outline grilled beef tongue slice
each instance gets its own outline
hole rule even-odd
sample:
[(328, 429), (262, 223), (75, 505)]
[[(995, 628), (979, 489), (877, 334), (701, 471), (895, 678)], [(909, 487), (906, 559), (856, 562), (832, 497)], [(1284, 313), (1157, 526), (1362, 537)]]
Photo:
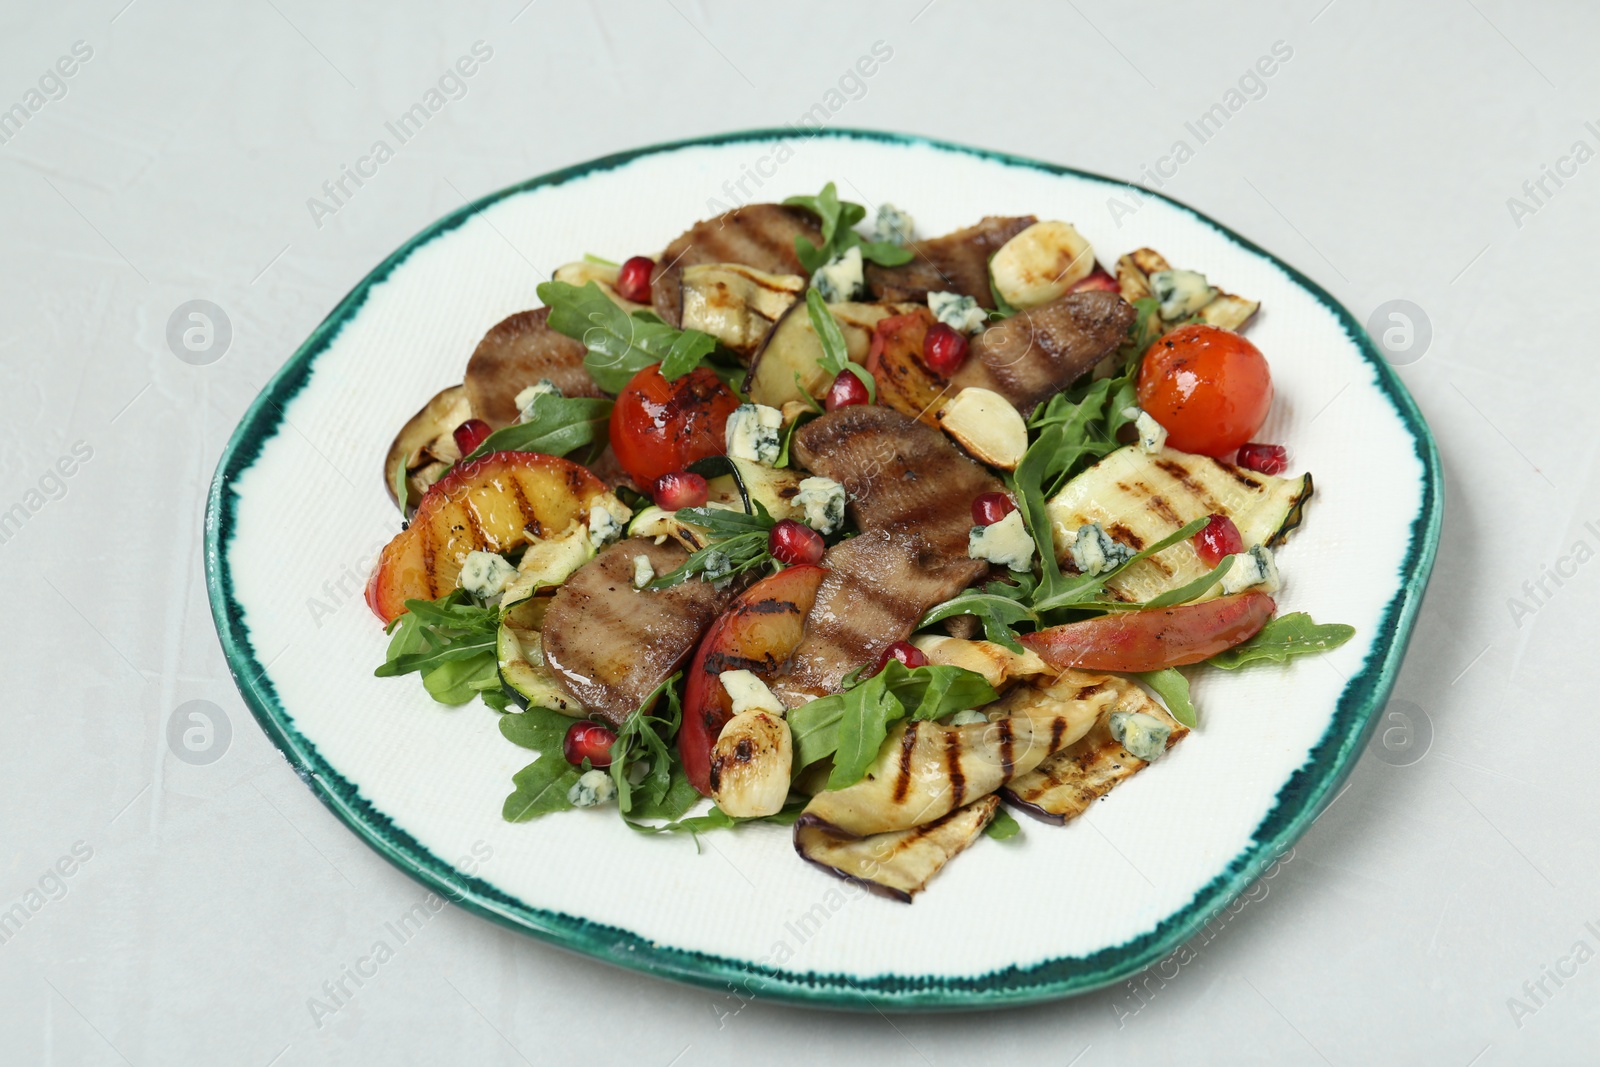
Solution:
[(992, 389), (1012, 401), (1025, 416), (1048, 397), (1063, 389), (1115, 351), (1125, 339), (1137, 312), (1115, 292), (1084, 291), (1068, 294), (1048, 304), (1018, 314), (989, 327), (973, 340), (969, 357), (950, 382), (952, 393), (969, 386)]
[(911, 530), (869, 529), (828, 549), (821, 564), (829, 569), (806, 620), (805, 635), (795, 652), (789, 673), (773, 684), (773, 691), (790, 707), (839, 689), (842, 678), (857, 667), (874, 662), (891, 643), (908, 638), (917, 620), (928, 608), (952, 597), (988, 571), (986, 562), (967, 558), (964, 546), (959, 554), (936, 549), (925, 535)]
[(682, 267), (707, 263), (736, 263), (774, 274), (806, 274), (795, 251), (795, 237), (803, 236), (819, 247), (823, 241), (816, 216), (801, 208), (776, 204), (750, 204), (700, 222), (670, 243), (662, 254), (652, 278), (652, 302), (658, 315), (673, 327), (682, 325), (680, 274)]
[(898, 267), (884, 267), (869, 263), (866, 269), (866, 282), (874, 299), (892, 302), (924, 302), (929, 292), (948, 291), (974, 297), (981, 307), (992, 309), (995, 305), (989, 283), (988, 260), (1009, 240), (1038, 220), (1033, 216), (1016, 217), (986, 217), (975, 225), (940, 237), (912, 243), (908, 246), (914, 254), (912, 260)]
[(735, 584), (722, 591), (695, 577), (661, 591), (641, 591), (633, 587), (633, 557), (643, 554), (659, 576), (683, 564), (689, 553), (671, 541), (658, 546), (649, 538), (626, 539), (605, 549), (568, 579), (557, 593), (546, 614), (542, 628), (544, 658), (560, 682), (587, 711), (619, 727), (660, 683), (672, 674), (695, 647), (706, 627), (728, 606), (738, 591)]
[(474, 416), (499, 429), (517, 422), (521, 414), (514, 400), (522, 390), (547, 378), (567, 396), (600, 397), (602, 393), (582, 364), (587, 349), (581, 342), (557, 332), (548, 325), (548, 307), (516, 313), (494, 326), (479, 343), (468, 362), (464, 383)]
[(1005, 489), (997, 477), (959, 451), (943, 433), (892, 409), (870, 405), (853, 405), (822, 415), (796, 430), (792, 445), (794, 457), (803, 468), (841, 483), (847, 492), (851, 517), (861, 531), (884, 529), (919, 533), (938, 555), (966, 561), (972, 499), (983, 493)]

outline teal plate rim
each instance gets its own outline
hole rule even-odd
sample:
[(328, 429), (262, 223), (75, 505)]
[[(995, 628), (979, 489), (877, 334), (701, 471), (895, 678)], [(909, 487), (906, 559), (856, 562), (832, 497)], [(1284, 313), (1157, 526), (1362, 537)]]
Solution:
[[(1401, 584), (1383, 612), (1379, 641), (1341, 693), (1330, 727), (1283, 787), (1252, 836), (1252, 843), (1181, 909), (1138, 938), (1091, 953), (964, 977), (798, 973), (654, 943), (625, 929), (532, 907), (433, 854), (366, 801), (291, 723), (253, 649), (233, 589), (226, 551), (235, 528), (233, 482), (255, 462), (284, 419), (284, 407), (307, 384), (316, 359), (362, 306), (369, 291), (418, 249), (503, 198), (610, 170), (642, 157), (690, 148), (793, 138), (791, 129), (754, 129), (669, 142), (616, 153), (545, 174), (479, 198), (426, 227), (378, 265), (345, 296), (254, 400), (223, 452), (210, 487), (205, 520), (205, 571), (211, 608), (229, 670), (257, 722), (322, 802), (386, 860), (434, 892), (479, 915), (564, 948), (651, 975), (798, 1004), (845, 1010), (977, 1010), (1036, 1003), (1087, 992), (1141, 972), (1190, 939), (1292, 845), (1317, 817), (1352, 770), (1393, 687), (1433, 565), (1442, 521), (1442, 478), (1436, 444), (1412, 397), (1358, 322), (1324, 289), (1287, 263), (1202, 213), (1164, 194), (1141, 189), (1142, 195), (1159, 197), (1279, 268), (1336, 315), (1347, 336), (1375, 368), (1379, 386), (1410, 433), (1423, 468), (1421, 506), (1411, 525)], [(832, 129), (810, 135), (928, 147), (1057, 175), (1072, 175), (1124, 189), (1127, 183), (1092, 172), (916, 135), (856, 129)]]

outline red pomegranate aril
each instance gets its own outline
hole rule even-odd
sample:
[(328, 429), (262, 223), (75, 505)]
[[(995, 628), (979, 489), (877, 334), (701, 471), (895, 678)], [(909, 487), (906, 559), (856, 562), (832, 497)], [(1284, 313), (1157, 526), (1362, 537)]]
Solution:
[(599, 768), (609, 767), (612, 761), (610, 751), (617, 738), (616, 733), (607, 727), (597, 723), (586, 721), (580, 721), (572, 724), (565, 736), (563, 743), (563, 753), (567, 761), (574, 766), (580, 766), (586, 758), (592, 767)]
[(1120, 286), (1116, 279), (1102, 268), (1097, 265), (1091, 273), (1076, 283), (1071, 287), (1070, 292), (1096, 291), (1107, 291), (1116, 292), (1120, 291)]
[(773, 558), (786, 565), (800, 565), (817, 564), (823, 557), (825, 546), (822, 536), (813, 529), (793, 520), (786, 519), (775, 524), (769, 534), (769, 551)]
[(481, 419), (471, 418), (459, 425), (452, 433), (458, 449), (463, 457), (467, 456), (486, 440), (492, 431), (489, 425)]
[(856, 405), (865, 405), (870, 403), (870, 396), (866, 386), (854, 373), (847, 371), (837, 376), (827, 392), (824, 404), (825, 410), (832, 411), (844, 407)]
[(1214, 567), (1226, 556), (1243, 552), (1245, 547), (1239, 529), (1230, 517), (1219, 514), (1213, 514), (1206, 525), (1192, 538), (1198, 557), (1208, 567)]
[(1288, 451), (1285, 446), (1256, 443), (1247, 443), (1239, 448), (1236, 459), (1237, 465), (1256, 472), (1271, 475), (1281, 474), (1288, 467)]
[(619, 270), (616, 291), (623, 298), (635, 303), (651, 304), (651, 279), (655, 266), (654, 260), (643, 256), (634, 256), (623, 263)]
[(675, 511), (679, 509), (699, 507), (705, 504), (708, 498), (708, 483), (702, 475), (686, 472), (675, 472), (663, 475), (655, 484), (653, 498), (656, 505), (668, 511)]
[(1007, 515), (1016, 510), (1016, 506), (1006, 493), (997, 491), (982, 494), (974, 499), (971, 506), (971, 511), (974, 523), (980, 526), (990, 526), (1004, 519)]
[(897, 660), (908, 669), (914, 669), (928, 665), (929, 661), (927, 655), (907, 641), (900, 640), (893, 643), (884, 650), (871, 673), (875, 675), (883, 670), (891, 659)]
[(941, 321), (928, 328), (924, 342), (923, 361), (929, 370), (944, 377), (952, 375), (963, 364), (968, 352), (968, 341), (965, 335)]

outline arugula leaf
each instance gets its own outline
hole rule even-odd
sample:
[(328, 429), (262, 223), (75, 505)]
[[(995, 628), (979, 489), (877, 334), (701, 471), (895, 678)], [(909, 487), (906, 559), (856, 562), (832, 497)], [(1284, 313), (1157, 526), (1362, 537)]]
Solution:
[[(681, 677), (681, 671), (666, 679), (646, 696), (639, 708), (632, 712), (619, 730), (610, 751), (611, 760), (610, 771), (616, 790), (619, 809), (626, 816), (634, 810), (634, 793), (637, 789), (642, 795), (641, 810), (657, 810), (663, 806), (673, 786), (674, 760), (668, 742), (676, 733), (681, 720), (681, 707), (675, 686)], [(663, 695), (668, 708), (665, 715), (653, 715), (650, 710)], [(636, 767), (644, 771), (637, 785), (632, 780)]]
[(1197, 713), (1190, 696), (1190, 687), (1187, 677), (1174, 667), (1157, 671), (1140, 673), (1134, 675), (1160, 697), (1175, 720), (1191, 729), (1197, 727)]
[(614, 405), (611, 400), (581, 397), (564, 397), (554, 393), (545, 393), (535, 397), (525, 420), (492, 433), (461, 462), (467, 462), (496, 451), (518, 451), (537, 452), (560, 457), (585, 448), (585, 456), (591, 458), (604, 448), (607, 439), (609, 418)]
[(1162, 608), (1186, 603), (1205, 594), (1229, 572), (1236, 561), (1236, 555), (1230, 554), (1222, 559), (1211, 571), (1199, 578), (1182, 586), (1164, 592), (1141, 605), (1146, 609)]
[(689, 833), (697, 839), (700, 833), (718, 829), (733, 829), (750, 823), (767, 822), (782, 825), (791, 825), (796, 821), (806, 805), (807, 801), (801, 800), (787, 803), (779, 812), (769, 816), (751, 817), (733, 817), (714, 805), (705, 814), (656, 825), (648, 825), (628, 820), (628, 825), (637, 832), (649, 834), (662, 833)]
[(722, 508), (683, 508), (674, 513), (680, 521), (707, 528), (708, 544), (690, 555), (688, 559), (676, 569), (651, 581), (644, 588), (654, 590), (668, 588), (697, 575), (714, 582), (728, 580), (771, 561), (768, 538), (775, 521), (758, 499), (749, 500), (755, 511), (750, 513)]
[(912, 720), (935, 720), (956, 712), (984, 706), (998, 699), (998, 694), (983, 676), (967, 669), (949, 665), (933, 664), (910, 670), (896, 660), (891, 660), (880, 675), (887, 689), (905, 707)]
[(850, 359), (846, 342), (842, 330), (820, 294), (815, 288), (807, 289), (806, 299), (808, 315), (822, 346), (823, 353), (820, 366), (834, 375), (849, 372), (858, 378), (866, 388), (871, 402), (876, 403), (876, 390), (874, 377), (865, 368)]
[(490, 650), (468, 658), (449, 661), (423, 675), (424, 687), (436, 701), (450, 705), (465, 704), (484, 690), (498, 690), (500, 686), (497, 657)]
[(500, 731), (506, 739), (519, 746), (541, 752), (548, 752), (559, 748), (572, 724), (578, 720), (549, 709), (534, 706), (518, 713), (509, 714), (501, 718), (499, 725)]
[(1007, 840), (1017, 835), (1020, 831), (1020, 826), (1015, 818), (1002, 806), (997, 809), (993, 818), (984, 830), (985, 836), (997, 840)]
[(583, 342), (589, 351), (584, 360), (585, 368), (605, 392), (618, 394), (634, 374), (653, 363), (662, 362), (661, 374), (670, 380), (688, 373), (716, 348), (716, 339), (698, 330), (681, 331), (669, 326), (651, 312), (629, 314), (602, 293), (592, 280), (580, 288), (569, 283), (552, 281), (539, 284), (535, 292), (551, 310), (548, 322), (553, 329)]
[(509, 822), (522, 822), (556, 811), (567, 810), (573, 807), (567, 795), (582, 773), (580, 769), (567, 762), (560, 751), (545, 753), (513, 776), (514, 790), (503, 802), (502, 817)]
[(834, 764), (826, 787), (831, 790), (840, 789), (860, 780), (877, 757), (888, 734), (889, 724), (903, 717), (906, 709), (903, 703), (883, 685), (874, 680), (845, 693), (836, 735), (837, 741), (833, 756)]
[(658, 819), (672, 821), (678, 820), (701, 799), (701, 795), (689, 781), (681, 766), (675, 764), (671, 769), (671, 784), (660, 801), (654, 801), (648, 795), (636, 799), (627, 821), (636, 829), (641, 829), (634, 821), (640, 819)]
[(621, 264), (592, 253), (585, 253), (582, 258), (586, 262), (606, 267), (615, 268), (620, 268)]
[(1284, 662), (1293, 656), (1323, 652), (1341, 646), (1355, 634), (1355, 628), (1345, 624), (1316, 624), (1307, 613), (1295, 612), (1271, 620), (1253, 638), (1215, 655), (1205, 662), (1230, 671), (1257, 662)]
[(1019, 654), (1024, 651), (1012, 626), (1020, 622), (1030, 622), (1037, 625), (1039, 621), (1037, 614), (1025, 605), (1010, 597), (989, 592), (967, 591), (930, 609), (916, 622), (916, 628), (920, 629), (947, 618), (965, 614), (977, 617), (982, 624), (986, 639)]
[(864, 259), (886, 266), (898, 266), (910, 261), (913, 254), (910, 250), (888, 242), (868, 242), (852, 228), (864, 219), (867, 210), (861, 205), (838, 199), (835, 183), (829, 181), (816, 196), (792, 196), (784, 200), (784, 204), (803, 207), (817, 215), (821, 222), (823, 243), (820, 248), (801, 235), (795, 238), (796, 253), (808, 274), (815, 271), (852, 247), (860, 247)]
[(1209, 516), (1204, 516), (1182, 527), (1173, 533), (1135, 553), (1122, 563), (1108, 571), (1092, 575), (1076, 575), (1069, 578), (1058, 576), (1057, 587), (1052, 593), (1045, 594), (1041, 583), (1040, 595), (1033, 602), (1033, 609), (1040, 614), (1059, 608), (1081, 606), (1093, 606), (1093, 595), (1103, 591), (1106, 584), (1129, 567), (1194, 535), (1209, 522)]
[[(454, 705), (465, 703), (481, 692), (496, 692), (500, 686), (496, 648), (500, 618), (499, 610), (466, 602), (466, 593), (458, 589), (435, 600), (406, 600), (407, 611), (390, 623), (391, 638), (384, 663), (373, 672), (377, 677), (391, 677), (413, 672), (422, 672), (425, 689), (439, 702)], [(485, 700), (494, 707), (493, 697)]]
[[(813, 406), (815, 412), (802, 412), (791, 422), (784, 432), (780, 451), (774, 466), (778, 468), (785, 468), (789, 466), (791, 446), (795, 434), (799, 427), (823, 412), (820, 406), (816, 404), (815, 400), (802, 390), (806, 400)], [(796, 372), (796, 379), (798, 384), (798, 372)]]

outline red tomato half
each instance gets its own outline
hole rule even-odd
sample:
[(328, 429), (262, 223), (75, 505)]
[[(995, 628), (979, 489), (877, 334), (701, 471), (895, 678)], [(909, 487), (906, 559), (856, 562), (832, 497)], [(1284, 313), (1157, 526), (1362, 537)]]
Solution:
[(736, 395), (709, 368), (701, 367), (671, 382), (662, 377), (657, 363), (638, 372), (618, 395), (609, 426), (610, 443), (620, 464), (640, 487), (650, 488), (665, 474), (684, 470), (692, 462), (725, 452), (724, 436), (727, 419), (740, 403)]
[(1230, 331), (1201, 323), (1177, 328), (1154, 343), (1145, 354), (1138, 384), (1139, 405), (1168, 431), (1168, 445), (1176, 450), (1222, 458), (1250, 441), (1265, 420), (1272, 403), (1273, 387), (1266, 359), (1250, 341)]

